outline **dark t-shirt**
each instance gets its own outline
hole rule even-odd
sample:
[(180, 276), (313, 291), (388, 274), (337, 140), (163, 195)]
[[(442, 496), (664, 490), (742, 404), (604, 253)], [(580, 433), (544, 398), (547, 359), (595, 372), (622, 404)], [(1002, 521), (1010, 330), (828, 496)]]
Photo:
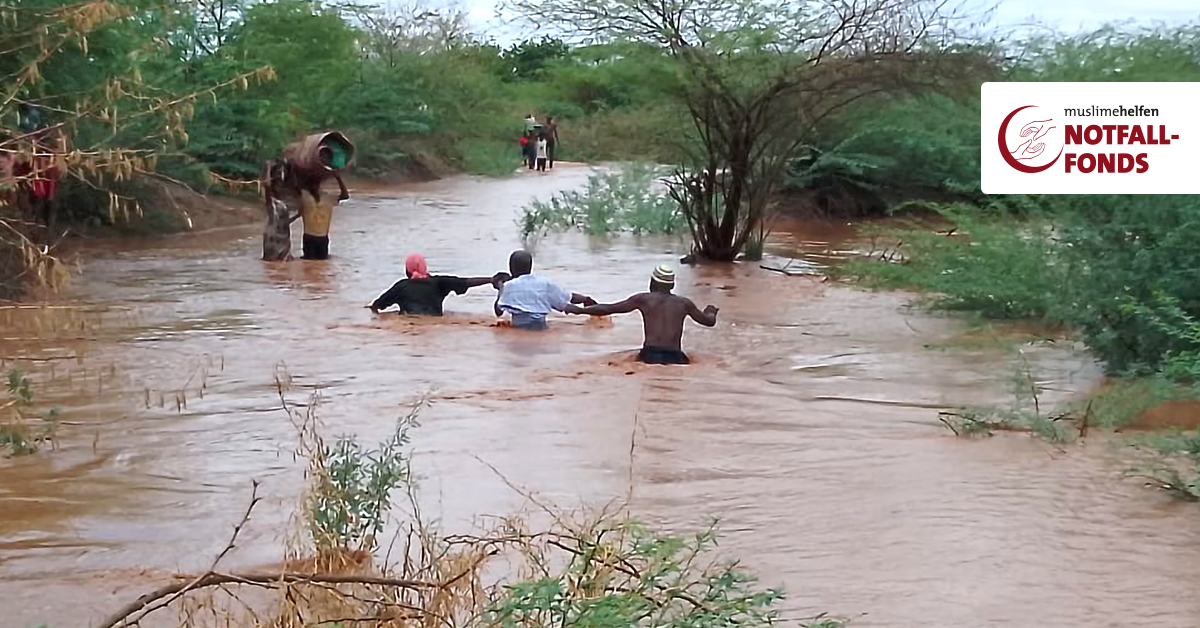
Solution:
[(398, 306), (401, 313), (416, 315), (441, 316), (443, 312), (443, 299), (451, 293), (464, 294), (468, 289), (467, 281), (463, 278), (454, 276), (433, 276), (426, 278), (414, 279), (408, 278), (400, 280), (371, 304), (375, 310), (382, 310), (394, 305)]

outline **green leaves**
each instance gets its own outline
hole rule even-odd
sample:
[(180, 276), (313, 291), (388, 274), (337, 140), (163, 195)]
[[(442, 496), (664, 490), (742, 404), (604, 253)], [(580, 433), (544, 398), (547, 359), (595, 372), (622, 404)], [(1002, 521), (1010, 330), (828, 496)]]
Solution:
[(372, 450), (365, 449), (352, 437), (339, 437), (332, 446), (321, 445), (314, 459), (315, 486), (308, 508), (310, 532), (319, 550), (373, 550), (390, 509), (392, 491), (410, 481), (409, 459), (405, 448), (410, 442), (409, 430), (418, 425), (417, 416), (422, 404), (417, 404), (409, 413), (398, 420), (391, 437)]
[(30, 381), (19, 369), (12, 369), (7, 372), (6, 385), (9, 399), (8, 403), (0, 403), (0, 450), (8, 449), (9, 455), (17, 456), (33, 454), (40, 450), (42, 445), (53, 440), (54, 433), (57, 427), (58, 409), (51, 409), (39, 412), (34, 405), (34, 395)]
[(733, 563), (715, 562), (708, 555), (715, 545), (715, 524), (693, 535), (673, 535), (652, 531), (634, 521), (609, 521), (555, 537), (554, 545), (573, 557), (565, 567), (549, 568), (543, 577), (507, 585), (501, 598), (492, 604), (486, 615), (486, 623), (504, 628), (629, 628), (636, 625), (657, 628), (758, 628), (771, 625), (779, 617), (773, 606), (783, 598), (780, 590), (758, 588), (756, 579)]
[(658, 168), (642, 164), (631, 164), (616, 172), (591, 175), (585, 191), (568, 191), (557, 194), (549, 201), (535, 201), (526, 207), (517, 223), (523, 238), (539, 237), (553, 231), (579, 230), (591, 235), (607, 235), (624, 231), (636, 234), (674, 234), (682, 232), (686, 225), (675, 201), (654, 187), (660, 175)]

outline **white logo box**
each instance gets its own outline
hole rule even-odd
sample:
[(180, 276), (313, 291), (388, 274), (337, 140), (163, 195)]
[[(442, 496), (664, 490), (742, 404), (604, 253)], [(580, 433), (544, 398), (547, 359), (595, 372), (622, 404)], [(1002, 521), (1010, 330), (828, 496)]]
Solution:
[(990, 194), (1200, 194), (1200, 83), (1055, 83), (990, 82), (982, 85), (981, 144), (981, 191)]

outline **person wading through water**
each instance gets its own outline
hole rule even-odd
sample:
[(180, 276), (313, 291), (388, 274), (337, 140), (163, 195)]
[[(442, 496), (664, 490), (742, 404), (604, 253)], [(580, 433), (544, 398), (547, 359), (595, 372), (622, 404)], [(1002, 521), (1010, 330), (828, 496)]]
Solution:
[(509, 267), (512, 279), (502, 282), (494, 307), (496, 316), (502, 316), (506, 313), (510, 314), (513, 327), (529, 330), (544, 330), (547, 326), (546, 317), (552, 310), (563, 311), (572, 304), (595, 305), (595, 300), (589, 297), (568, 291), (547, 278), (532, 274), (533, 258), (527, 251), (515, 251), (509, 257)]
[(652, 273), (648, 292), (636, 294), (619, 303), (594, 305), (586, 307), (572, 305), (565, 308), (565, 313), (598, 316), (627, 313), (637, 310), (642, 313), (644, 328), (644, 343), (639, 355), (639, 360), (648, 364), (690, 364), (690, 359), (682, 352), (681, 342), (685, 320), (689, 316), (698, 323), (707, 327), (716, 326), (718, 309), (710, 304), (702, 311), (689, 299), (672, 294), (675, 278), (673, 269), (666, 265), (659, 265)]
[[(304, 142), (295, 142), (285, 147), (282, 158), (266, 162), (263, 172), (279, 174), (267, 178), (271, 183), (267, 186), (268, 194), (266, 202), (273, 212), (273, 199), (280, 199), (287, 205), (289, 212), (300, 214), (303, 220), (302, 258), (308, 260), (328, 260), (329, 240), (328, 235), (334, 204), (351, 198), (338, 170), (300, 168), (292, 155), (298, 154)], [(340, 194), (335, 201), (322, 196), (321, 189), (323, 182), (332, 177), (337, 182)]]
[(502, 272), (490, 277), (478, 277), (466, 278), (448, 275), (429, 275), (426, 258), (419, 254), (412, 254), (407, 257), (405, 266), (406, 278), (397, 282), (368, 306), (375, 314), (394, 305), (398, 307), (401, 314), (428, 316), (443, 316), (443, 300), (452, 292), (460, 295), (464, 294), (471, 288), (490, 284), (497, 289), (508, 276)]

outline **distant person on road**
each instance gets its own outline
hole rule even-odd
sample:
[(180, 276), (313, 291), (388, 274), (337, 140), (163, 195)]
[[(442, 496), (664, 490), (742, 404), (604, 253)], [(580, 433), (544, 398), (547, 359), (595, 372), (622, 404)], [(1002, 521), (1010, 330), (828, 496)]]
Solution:
[(533, 131), (537, 123), (536, 116), (531, 112), (524, 120), (525, 125), (525, 129), (527, 133)]
[(375, 314), (396, 305), (402, 314), (425, 316), (443, 316), (443, 300), (451, 293), (464, 294), (471, 288), (491, 284), (498, 289), (503, 279), (508, 278), (506, 273), (498, 273), (491, 277), (475, 277), (467, 278), (448, 275), (429, 275), (426, 258), (419, 254), (412, 254), (407, 257), (405, 266), (406, 278), (397, 282), (368, 306)]
[(544, 133), (538, 137), (536, 144), (536, 151), (537, 171), (546, 173), (548, 157), (548, 148), (549, 142)]
[(557, 128), (558, 126), (553, 116), (547, 116), (545, 120), (544, 129), (547, 140), (547, 151), (548, 167), (552, 170), (554, 165), (556, 148), (559, 140)]
[(572, 304), (595, 305), (595, 300), (587, 296), (570, 292), (547, 278), (532, 274), (533, 259), (531, 254), (525, 251), (515, 251), (510, 255), (509, 264), (511, 279), (501, 277), (502, 281), (494, 307), (496, 316), (511, 315), (512, 327), (529, 330), (544, 330), (547, 326), (546, 317), (552, 311), (563, 311)]
[(698, 323), (707, 327), (714, 327), (717, 321), (718, 308), (709, 305), (702, 311), (689, 299), (672, 294), (675, 278), (673, 269), (666, 265), (659, 265), (652, 273), (648, 292), (636, 294), (619, 303), (593, 305), (585, 307), (567, 306), (564, 311), (569, 314), (582, 314), (598, 316), (627, 313), (637, 310), (642, 313), (644, 328), (644, 343), (638, 357), (640, 361), (649, 364), (689, 364), (690, 360), (680, 347), (685, 319), (690, 317)]

